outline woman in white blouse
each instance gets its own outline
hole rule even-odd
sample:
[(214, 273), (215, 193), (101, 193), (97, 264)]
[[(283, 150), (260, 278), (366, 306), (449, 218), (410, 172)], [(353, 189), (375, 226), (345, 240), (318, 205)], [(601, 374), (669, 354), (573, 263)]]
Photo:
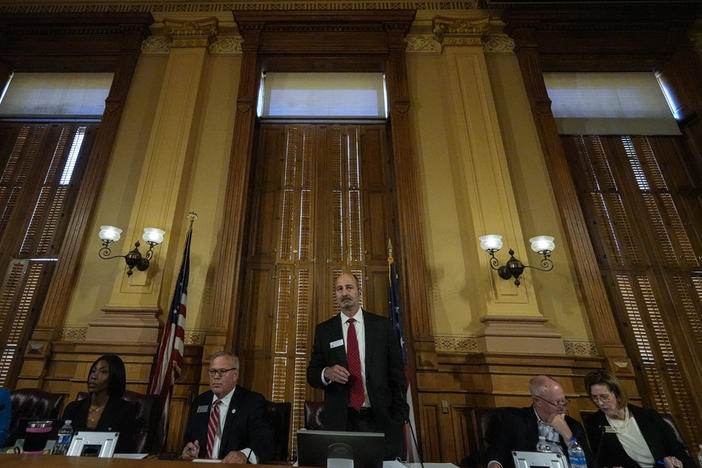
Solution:
[(696, 466), (684, 447), (678, 440), (670, 425), (655, 411), (630, 404), (625, 391), (616, 377), (608, 370), (600, 370), (589, 373), (585, 378), (585, 385), (593, 401), (600, 410), (585, 420), (585, 426), (592, 449), (596, 453), (597, 462), (600, 467), (641, 467), (692, 468)]

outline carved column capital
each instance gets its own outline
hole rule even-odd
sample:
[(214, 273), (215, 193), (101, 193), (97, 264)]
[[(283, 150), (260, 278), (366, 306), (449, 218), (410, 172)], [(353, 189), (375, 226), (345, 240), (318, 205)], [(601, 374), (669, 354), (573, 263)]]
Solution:
[(241, 55), (243, 51), (242, 46), (244, 39), (239, 35), (218, 35), (215, 39), (209, 46), (209, 53), (215, 55)]
[(485, 35), (483, 44), (484, 50), (486, 54), (514, 54), (515, 44), (512, 38), (503, 33), (498, 33), (494, 34)]
[(405, 40), (407, 44), (406, 49), (406, 53), (419, 54), (440, 54), (442, 50), (441, 42), (438, 41), (434, 34), (429, 33), (425, 34), (408, 34)]
[(169, 47), (183, 48), (188, 47), (208, 47), (214, 40), (218, 32), (218, 22), (216, 17), (211, 17), (197, 20), (183, 20), (166, 18), (163, 22), (164, 26), (164, 33), (169, 39)]
[(483, 37), (488, 33), (490, 20), (488, 17), (476, 18), (453, 18), (437, 16), (432, 20), (432, 31), (438, 42), (443, 46), (478, 46), (482, 45)]

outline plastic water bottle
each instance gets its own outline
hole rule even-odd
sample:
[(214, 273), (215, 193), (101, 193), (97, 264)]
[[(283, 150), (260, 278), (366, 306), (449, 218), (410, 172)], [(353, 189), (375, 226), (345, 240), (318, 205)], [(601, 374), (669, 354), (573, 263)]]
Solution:
[(577, 441), (577, 439), (573, 437), (570, 441), (568, 445), (568, 455), (570, 462), (571, 468), (587, 468), (587, 464), (584, 451), (580, 445)]
[(52, 453), (55, 455), (65, 455), (67, 452), (71, 442), (73, 435), (73, 429), (71, 425), (72, 420), (66, 420), (65, 424), (60, 428), (57, 434), (57, 441)]

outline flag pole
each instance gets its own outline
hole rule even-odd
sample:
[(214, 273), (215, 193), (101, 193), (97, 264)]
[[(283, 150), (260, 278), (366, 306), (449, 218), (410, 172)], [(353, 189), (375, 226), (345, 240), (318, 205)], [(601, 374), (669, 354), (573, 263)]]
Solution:
[(150, 394), (158, 396), (158, 415), (160, 421), (155, 439), (156, 451), (162, 451), (167, 437), (170, 402), (175, 381), (181, 374), (184, 355), (186, 308), (190, 261), (190, 248), (192, 237), (192, 226), (197, 217), (197, 213), (190, 211), (187, 216), (189, 220), (189, 228), (186, 239), (181, 266), (176, 283), (171, 304), (164, 326), (164, 331), (157, 355), (157, 360), (149, 390)]

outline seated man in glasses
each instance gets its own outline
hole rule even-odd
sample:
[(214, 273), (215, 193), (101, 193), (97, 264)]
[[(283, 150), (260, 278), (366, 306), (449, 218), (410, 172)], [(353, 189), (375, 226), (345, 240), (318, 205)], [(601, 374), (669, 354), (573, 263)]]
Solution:
[[(562, 453), (566, 459), (568, 454), (567, 443), (574, 436), (583, 449), (589, 466), (593, 461), (583, 426), (578, 422), (565, 414), (568, 403), (563, 390), (559, 383), (546, 376), (537, 376), (530, 380), (530, 393), (533, 401), (532, 406), (521, 408), (502, 408), (491, 418), (486, 435), (488, 446), (487, 454), (488, 468), (513, 468), (512, 451), (544, 451)], [(544, 436), (543, 440), (539, 441), (539, 436)], [(537, 450), (537, 444), (543, 445)]]
[(264, 463), (272, 457), (273, 430), (265, 417), (264, 408), (264, 397), (237, 385), (239, 374), (239, 357), (227, 352), (219, 351), (212, 356), (208, 370), (210, 386), (210, 390), (198, 396), (192, 404), (188, 422), (184, 437), (186, 444), (182, 452), (182, 458), (187, 459), (200, 458), (221, 459), (226, 463)]

